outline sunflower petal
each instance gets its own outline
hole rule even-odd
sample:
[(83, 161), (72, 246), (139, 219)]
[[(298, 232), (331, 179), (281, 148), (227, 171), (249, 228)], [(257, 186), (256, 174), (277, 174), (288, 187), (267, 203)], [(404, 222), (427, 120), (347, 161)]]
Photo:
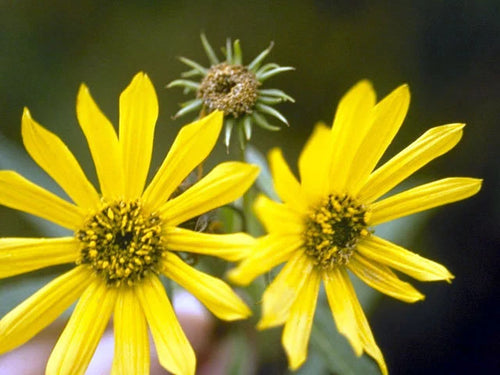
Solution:
[(49, 358), (47, 365), (46, 373), (62, 375), (84, 374), (102, 335), (109, 321), (116, 299), (116, 291), (107, 287), (104, 283), (99, 280), (95, 280), (83, 293), (63, 332), (59, 338)]
[(56, 181), (74, 202), (79, 206), (93, 209), (99, 206), (100, 199), (95, 189), (88, 180), (76, 159), (59, 137), (44, 128), (31, 118), (29, 111), (25, 107), (22, 118), (22, 135), (24, 144), (26, 149), (30, 155), (42, 169)]
[(190, 375), (195, 375), (196, 360), (194, 352), (179, 323), (162, 284), (157, 277), (152, 277), (143, 281), (136, 290), (136, 294), (141, 304), (153, 337), (156, 347), (160, 363), (167, 370), (175, 374)]
[(143, 200), (151, 205), (153, 211), (160, 205), (167, 201), (170, 196), (191, 171), (204, 160), (213, 148), (219, 135), (223, 121), (223, 112), (217, 111), (191, 124), (185, 126), (180, 130), (168, 154), (154, 178), (147, 188), (143, 196)]
[(382, 239), (376, 236), (370, 236), (369, 238), (359, 243), (358, 248), (359, 253), (365, 257), (395, 269), (421, 281), (433, 281), (442, 280), (451, 281), (454, 277), (444, 266), (407, 250), (388, 241)]
[(125, 185), (125, 198), (132, 199), (138, 198), (142, 193), (148, 173), (150, 163), (152, 154), (154, 131), (158, 115), (158, 103), (156, 93), (152, 83), (147, 75), (141, 72), (136, 74), (129, 86), (124, 90), (120, 96), (119, 121), (119, 141), (121, 145), (124, 175)]
[(79, 227), (84, 220), (85, 214), (80, 208), (64, 200), (31, 182), (15, 172), (11, 171), (0, 171), (0, 204), (38, 216), (70, 229), (75, 229)]
[(237, 261), (249, 255), (255, 243), (254, 238), (245, 233), (221, 234), (207, 234), (176, 227), (166, 227), (164, 230), (164, 235), (167, 240), (169, 249), (177, 251), (183, 251), (198, 254), (203, 254), (215, 256), (230, 261)]
[(0, 238), (0, 278), (8, 277), (24, 273), (42, 268), (76, 261), (79, 251), (79, 245), (73, 237), (66, 237), (62, 238), (49, 239), (39, 238)]
[(150, 363), (149, 342), (146, 320), (140, 304), (132, 289), (128, 288), (124, 288), (118, 292), (117, 300), (114, 311), (114, 318), (113, 322), (114, 326), (115, 344), (115, 348), (113, 362), (113, 369), (112, 373), (117, 375), (138, 374), (149, 374)]
[(263, 195), (259, 195), (256, 199), (254, 205), (254, 209), (258, 217), (265, 227), (267, 231), (271, 233), (274, 232), (292, 234), (297, 234), (302, 233), (304, 229), (303, 216), (286, 204), (275, 202)]
[(477, 193), (481, 189), (482, 180), (473, 178), (460, 178), (448, 178), (439, 180), (419, 186), (395, 195), (375, 203), (371, 207), (372, 214), (369, 225), (375, 225), (418, 212), (464, 199)]
[(348, 267), (354, 274), (371, 287), (394, 298), (401, 300), (405, 302), (411, 303), (425, 299), (424, 295), (417, 291), (411, 284), (402, 281), (387, 267), (373, 260), (369, 260), (365, 258), (358, 253), (357, 253), (350, 259)]
[(300, 298), (296, 298), (294, 303), (291, 309), (283, 330), (282, 342), (288, 358), (289, 366), (292, 370), (298, 369), (305, 361), (307, 357), (307, 351), (317, 300), (320, 285), (321, 277), (319, 272), (312, 272), (309, 277), (300, 290)]
[(174, 226), (194, 217), (233, 201), (239, 197), (249, 188), (256, 178), (259, 171), (258, 167), (244, 163), (238, 162), (225, 162), (218, 165), (208, 174), (194, 185), (177, 197), (169, 201), (158, 209), (167, 226)]
[(450, 124), (432, 128), (429, 130), (402, 151), (372, 173), (365, 184), (360, 191), (358, 198), (365, 202), (372, 202), (387, 192), (399, 183), (432, 160), (445, 153), (455, 146), (459, 141), (462, 135), (462, 130), (465, 124)]
[(123, 196), (124, 192), (123, 179), (123, 164), (121, 160), (121, 151), (120, 146), (116, 132), (112, 124), (101, 111), (93, 99), (87, 87), (82, 83), (77, 96), (77, 103), (76, 108), (78, 121), (87, 141), (95, 166), (101, 190), (102, 195), (107, 198), (117, 199)]
[(31, 296), (3, 317), (0, 321), (0, 354), (7, 352), (26, 342), (51, 323), (69, 307), (81, 294), (91, 281), (90, 272), (81, 266), (76, 268), (56, 278)]
[(219, 279), (208, 275), (189, 266), (185, 263), (176, 255), (167, 251), (164, 261), (163, 273), (187, 290), (203, 303), (214, 315), (221, 319), (229, 321), (243, 319), (251, 315), (251, 311), (226, 283)]

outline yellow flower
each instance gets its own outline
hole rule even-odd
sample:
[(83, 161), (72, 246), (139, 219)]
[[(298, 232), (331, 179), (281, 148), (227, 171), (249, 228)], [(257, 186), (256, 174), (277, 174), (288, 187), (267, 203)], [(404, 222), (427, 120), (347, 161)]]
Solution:
[(30, 155), (62, 188), (74, 203), (63, 200), (12, 171), (0, 171), (0, 204), (41, 217), (74, 231), (74, 236), (59, 238), (0, 238), (0, 277), (7, 277), (58, 264), (76, 263), (73, 269), (52, 281), (6, 315), (0, 322), (0, 354), (23, 344), (52, 322), (75, 301), (79, 299), (68, 323), (53, 350), (47, 365), (46, 374), (83, 374), (112, 315), (114, 319), (115, 345), (113, 374), (149, 374), (149, 345), (147, 327), (151, 330), (161, 365), (174, 374), (195, 374), (195, 355), (178, 322), (159, 276), (164, 275), (181, 285), (198, 298), (217, 317), (227, 320), (243, 319), (250, 314), (250, 310), (225, 282), (194, 269), (182, 261), (175, 251), (212, 255), (229, 260), (237, 260), (248, 252), (253, 241), (248, 235), (241, 233), (222, 235), (203, 234), (178, 227), (183, 222), (236, 199), (252, 184), (258, 172), (256, 167), (239, 162), (227, 162), (220, 164), (193, 186), (178, 196), (172, 197), (172, 193), (190, 172), (205, 159), (215, 144), (222, 126), (222, 112), (217, 112), (182, 128), (159, 170), (145, 189), (145, 184), (150, 164), (158, 106), (155, 90), (147, 75), (138, 73), (119, 98), (119, 135), (95, 103), (86, 86), (81, 85), (77, 99), (77, 116), (93, 157), (101, 191), (100, 195), (88, 180), (75, 158), (59, 138), (35, 122), (26, 108), (22, 118), (22, 134), (25, 147)]
[(385, 375), (388, 371), (382, 354), (376, 343), (350, 281), (347, 270), (378, 291), (406, 302), (414, 302), (425, 297), (408, 283), (401, 281), (391, 268), (423, 281), (450, 280), (454, 277), (445, 267), (376, 236), (371, 228), (376, 225), (414, 213), (469, 197), (480, 190), (481, 180), (469, 178), (449, 178), (436, 181), (378, 200), (382, 196), (428, 162), (450, 150), (461, 139), (463, 124), (451, 124), (432, 128), (405, 149), (379, 168), (374, 168), (400, 127), (408, 109), (410, 96), (408, 86), (402, 85), (376, 104), (375, 94), (369, 82), (363, 81), (353, 87), (341, 100), (331, 129), (321, 124), (317, 125), (299, 158), (300, 183), (294, 178), (279, 149), (270, 152), (270, 163), (276, 191), (283, 203), (274, 202), (263, 196), (259, 197), (255, 204), (256, 212), (269, 233), (258, 241), (255, 252), (229, 273), (231, 280), (244, 285), (281, 263), (287, 263), (263, 294), (262, 317), (257, 327), (263, 329), (284, 324), (282, 340), (292, 369), (296, 369), (305, 361), (318, 292), (322, 280), (333, 316), (339, 331), (346, 336), (358, 356), (365, 352), (374, 358)]

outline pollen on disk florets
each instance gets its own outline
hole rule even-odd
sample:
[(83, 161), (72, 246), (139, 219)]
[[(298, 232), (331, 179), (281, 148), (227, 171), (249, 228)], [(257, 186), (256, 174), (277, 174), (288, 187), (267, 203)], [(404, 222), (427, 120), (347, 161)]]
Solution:
[(75, 234), (81, 245), (80, 255), (76, 264), (87, 264), (111, 286), (133, 285), (141, 280), (149, 274), (159, 272), (159, 261), (164, 250), (162, 235), (161, 221), (158, 215), (145, 212), (139, 201), (117, 201), (103, 205), (102, 209), (88, 218), (83, 227)]
[(311, 257), (315, 265), (321, 269), (330, 270), (337, 266), (347, 264), (355, 249), (356, 245), (360, 239), (369, 235), (367, 227), (367, 222), (370, 214), (364, 205), (358, 203), (352, 198), (344, 193), (340, 195), (329, 195), (318, 208), (308, 215), (306, 219), (306, 229), (304, 233), (304, 241), (305, 253)]

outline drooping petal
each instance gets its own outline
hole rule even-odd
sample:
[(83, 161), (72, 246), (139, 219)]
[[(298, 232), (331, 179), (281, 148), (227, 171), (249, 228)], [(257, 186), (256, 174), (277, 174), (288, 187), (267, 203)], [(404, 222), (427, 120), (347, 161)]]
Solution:
[(417, 290), (410, 284), (401, 280), (387, 267), (373, 260), (368, 260), (356, 252), (349, 262), (348, 267), (353, 273), (368, 285), (377, 290), (392, 297), (406, 302), (411, 303), (425, 299), (424, 295)]
[(237, 261), (249, 255), (255, 243), (254, 238), (245, 233), (219, 234), (212, 234), (202, 233), (176, 227), (166, 227), (164, 230), (164, 235), (167, 241), (169, 250), (182, 251), (215, 256), (230, 261)]
[(148, 173), (152, 154), (154, 131), (158, 115), (158, 103), (156, 93), (152, 83), (147, 75), (141, 72), (136, 74), (129, 86), (124, 90), (120, 96), (119, 105), (119, 140), (121, 147), (123, 164), (125, 187), (125, 198), (132, 199), (139, 198), (142, 193)]
[(153, 211), (160, 205), (167, 201), (170, 196), (191, 171), (204, 160), (213, 148), (217, 140), (222, 126), (223, 118), (223, 112), (216, 111), (200, 120), (185, 126), (181, 129), (160, 168), (144, 193), (143, 200), (151, 206)]
[(482, 180), (473, 178), (460, 178), (447, 178), (439, 180), (416, 187), (382, 200), (371, 205), (372, 214), (369, 225), (375, 225), (418, 212), (467, 198), (477, 193), (481, 189)]
[(121, 151), (120, 146), (116, 132), (112, 124), (102, 112), (94, 101), (87, 87), (82, 83), (77, 96), (77, 103), (76, 108), (78, 121), (87, 141), (94, 163), (100, 185), (102, 195), (106, 198), (115, 199), (122, 197), (124, 193), (123, 166), (121, 159)]
[(136, 294), (140, 302), (152, 334), (154, 340), (160, 363), (164, 368), (176, 375), (195, 375), (196, 360), (194, 352), (181, 327), (176, 317), (163, 286), (157, 277), (152, 277), (143, 281), (136, 289)]
[(68, 195), (78, 206), (88, 209), (96, 209), (99, 205), (100, 199), (95, 189), (88, 180), (75, 157), (59, 137), (44, 128), (31, 118), (29, 111), (25, 107), (22, 118), (22, 135), (24, 144), (26, 149), (30, 155), (43, 170), (54, 179)]
[(116, 290), (108, 287), (100, 279), (95, 279), (83, 293), (74, 310), (63, 332), (59, 338), (48, 360), (46, 372), (47, 375), (75, 375), (84, 374), (102, 335), (107, 325), (114, 307), (116, 299)]
[(286, 321), (294, 301), (298, 298), (303, 298), (298, 294), (302, 287), (311, 276), (314, 270), (314, 265), (307, 256), (301, 253), (295, 253), (285, 265), (278, 275), (265, 291), (262, 300), (262, 317), (257, 326), (258, 329), (264, 329), (280, 325)]
[(218, 165), (209, 173), (194, 185), (177, 197), (169, 201), (160, 208), (159, 212), (167, 226), (174, 226), (184, 222), (189, 219), (233, 201), (239, 197), (249, 188), (256, 178), (259, 171), (257, 166), (239, 162), (225, 162)]
[(186, 289), (205, 305), (214, 315), (221, 319), (229, 321), (243, 319), (251, 315), (251, 311), (229, 286), (221, 280), (197, 270), (189, 266), (176, 255), (170, 252), (167, 252), (164, 259), (163, 273), (167, 276)]
[(85, 212), (78, 207), (64, 200), (31, 182), (15, 172), (11, 171), (0, 171), (0, 204), (41, 217), (67, 228), (74, 230), (81, 225), (85, 217)]
[(142, 308), (132, 289), (128, 288), (124, 288), (119, 290), (115, 306), (113, 319), (115, 343), (113, 362), (113, 375), (142, 374), (146, 375), (149, 374), (150, 363), (149, 344), (149, 340), (146, 321)]
[(370, 113), (370, 123), (369, 128), (360, 144), (349, 170), (349, 174), (346, 181), (346, 190), (353, 195), (357, 193), (373, 170), (387, 148), (400, 128), (408, 110), (410, 99), (409, 89), (407, 85), (402, 85), (393, 91), (375, 106)]
[(298, 369), (305, 361), (307, 357), (307, 351), (317, 300), (320, 285), (321, 277), (319, 272), (312, 272), (309, 277), (300, 290), (300, 297), (296, 299), (291, 309), (283, 330), (282, 342), (288, 358), (289, 366), (292, 370)]
[(365, 257), (374, 260), (404, 273), (418, 280), (425, 281), (433, 281), (442, 280), (451, 281), (454, 277), (444, 266), (407, 250), (388, 241), (382, 239), (376, 236), (371, 236), (358, 244), (358, 251)]
[(228, 273), (228, 278), (234, 283), (240, 285), (247, 285), (258, 276), (269, 271), (274, 267), (288, 260), (294, 252), (302, 245), (303, 241), (300, 237), (295, 234), (279, 234), (277, 235), (271, 234), (258, 239), (253, 250), (249, 257), (245, 258), (236, 268), (231, 269)]
[(387, 192), (409, 176), (432, 160), (445, 153), (455, 146), (459, 141), (462, 135), (462, 130), (465, 124), (449, 124), (430, 129), (415, 141), (387, 162), (372, 173), (365, 184), (359, 192), (358, 199), (365, 202), (372, 202)]
[(0, 278), (8, 277), (47, 267), (66, 263), (75, 262), (78, 256), (79, 248), (78, 242), (72, 237), (65, 237), (52, 239), (40, 238), (0, 238)]
[(60, 315), (77, 299), (92, 280), (90, 271), (83, 267), (77, 267), (72, 270), (60, 276), (46, 285), (12, 310), (0, 320), (0, 354), (7, 352), (26, 342), (51, 323)]
[(304, 214), (299, 213), (286, 204), (279, 203), (271, 200), (263, 195), (259, 195), (254, 202), (254, 209), (259, 219), (263, 224), (269, 233), (273, 232), (287, 234), (299, 234), (303, 232), (304, 228)]
[(345, 94), (341, 100), (337, 108), (331, 133), (331, 143), (332, 145), (331, 154), (324, 154), (324, 157), (331, 160), (329, 176), (330, 190), (336, 193), (344, 192), (349, 170), (351, 167), (353, 159), (364, 136), (368, 129), (370, 111), (375, 104), (376, 96), (374, 91), (370, 82), (363, 80), (358, 83)]

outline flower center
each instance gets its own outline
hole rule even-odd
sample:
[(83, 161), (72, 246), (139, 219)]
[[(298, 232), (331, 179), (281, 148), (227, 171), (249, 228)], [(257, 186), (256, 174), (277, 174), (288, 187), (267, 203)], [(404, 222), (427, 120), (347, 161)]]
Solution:
[(307, 216), (306, 223), (306, 229), (304, 233), (304, 241), (305, 253), (313, 259), (315, 265), (324, 270), (331, 270), (337, 266), (347, 264), (355, 249), (356, 245), (360, 239), (369, 235), (367, 228), (367, 222), (370, 214), (365, 207), (346, 194), (340, 195), (329, 195), (316, 210)]
[(211, 67), (202, 81), (197, 94), (198, 98), (201, 98), (210, 111), (218, 109), (224, 112), (224, 115), (231, 115), (235, 117), (251, 112), (258, 98), (258, 93), (257, 89), (260, 84), (255, 75), (245, 67), (241, 65), (237, 65), (222, 63)]
[(138, 282), (151, 273), (158, 273), (158, 266), (160, 258), (165, 248), (162, 239), (161, 219), (155, 214), (145, 213), (139, 201), (117, 201), (105, 205), (100, 211), (88, 218), (82, 229), (76, 231), (76, 237), (81, 243), (81, 249), (77, 264), (89, 264), (97, 274), (103, 277), (108, 285), (117, 286), (124, 284), (131, 286)]

